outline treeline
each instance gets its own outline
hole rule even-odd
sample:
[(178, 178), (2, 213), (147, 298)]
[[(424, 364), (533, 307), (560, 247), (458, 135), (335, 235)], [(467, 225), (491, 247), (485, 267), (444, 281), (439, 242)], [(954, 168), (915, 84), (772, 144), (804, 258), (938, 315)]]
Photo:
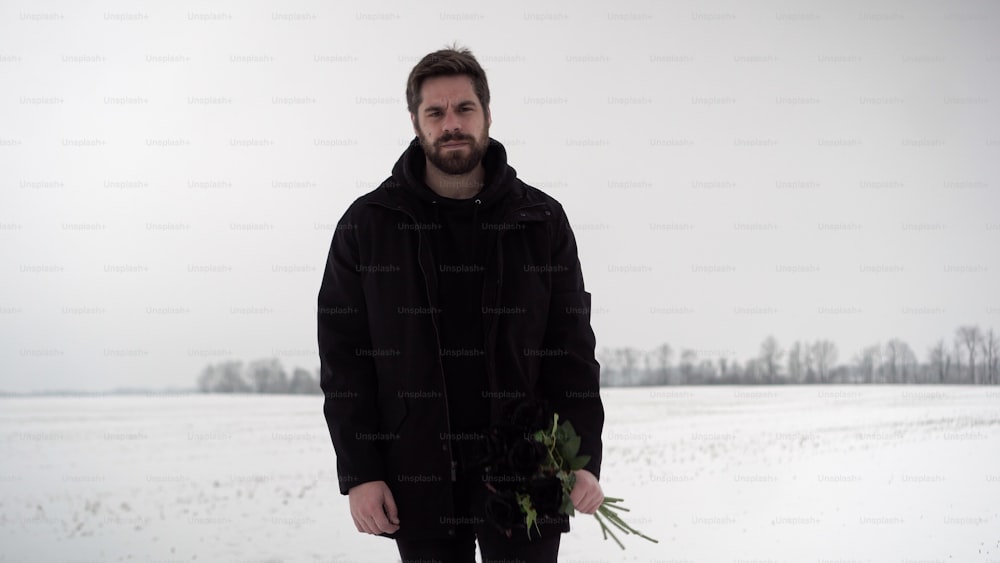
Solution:
[(267, 393), (290, 394), (323, 394), (319, 384), (318, 369), (315, 374), (303, 368), (295, 367), (289, 377), (278, 359), (269, 358), (252, 361), (245, 365), (242, 361), (232, 360), (206, 366), (197, 378), (197, 387), (199, 391), (209, 393)]
[(977, 326), (970, 325), (957, 328), (950, 343), (942, 339), (924, 352), (925, 361), (921, 363), (916, 353), (907, 343), (899, 339), (892, 339), (865, 347), (845, 362), (839, 364), (839, 350), (833, 342), (826, 340), (811, 342), (794, 341), (786, 350), (773, 335), (762, 341), (758, 355), (743, 362), (724, 357), (702, 358), (697, 350), (682, 348), (678, 354), (669, 344), (663, 344), (651, 350), (641, 350), (630, 347), (601, 349), (598, 355), (603, 386), (711, 384), (886, 384), (905, 383), (1000, 384), (1000, 340), (992, 328), (985, 332)]
[[(668, 343), (646, 351), (630, 347), (601, 349), (596, 356), (601, 366), (601, 386), (624, 386), (707, 384), (895, 384), (899, 383), (1000, 384), (1000, 339), (992, 328), (985, 332), (977, 326), (968, 325), (957, 328), (950, 343), (942, 339), (924, 352), (925, 361), (921, 363), (913, 349), (900, 339), (892, 339), (865, 347), (844, 363), (839, 363), (839, 350), (831, 340), (794, 341), (786, 350), (773, 335), (762, 341), (758, 355), (743, 362), (724, 357), (702, 358), (697, 350), (682, 347), (678, 355)], [(211, 393), (256, 393), (323, 394), (319, 384), (319, 373), (296, 367), (289, 378), (278, 358), (254, 360), (245, 365), (240, 361), (227, 361), (205, 367), (198, 378), (198, 390)]]

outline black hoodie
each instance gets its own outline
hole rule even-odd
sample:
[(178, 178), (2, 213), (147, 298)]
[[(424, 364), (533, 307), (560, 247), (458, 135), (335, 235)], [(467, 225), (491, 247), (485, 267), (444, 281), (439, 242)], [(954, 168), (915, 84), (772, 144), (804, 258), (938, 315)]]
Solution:
[(426, 156), (416, 136), (393, 168), (393, 175), (410, 199), (419, 200), (415, 208), (422, 212), (421, 222), (429, 223), (425, 231), (431, 242), (438, 281), (439, 333), (452, 433), (484, 433), (490, 421), (489, 386), (485, 361), (482, 303), (483, 279), (487, 249), (491, 243), (490, 231), (481, 227), (481, 222), (493, 220), (493, 212), (508, 193), (509, 182), (516, 176), (516, 171), (507, 164), (505, 148), (492, 138), (483, 159), (485, 171), (484, 186), (476, 195), (466, 199), (456, 199), (439, 195), (425, 184)]

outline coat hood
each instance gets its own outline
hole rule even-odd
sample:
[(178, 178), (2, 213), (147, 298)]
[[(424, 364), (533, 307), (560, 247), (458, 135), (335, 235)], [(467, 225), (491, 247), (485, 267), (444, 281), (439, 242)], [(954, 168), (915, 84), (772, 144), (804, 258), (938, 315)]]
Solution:
[(492, 216), (497, 205), (510, 194), (510, 188), (516, 177), (516, 170), (508, 164), (506, 150), (499, 141), (489, 137), (488, 147), (483, 159), (483, 165), (485, 169), (484, 186), (475, 196), (467, 199), (459, 199), (442, 196), (433, 191), (424, 181), (424, 175), (426, 168), (426, 156), (418, 137), (414, 136), (408, 147), (396, 162), (392, 170), (392, 177), (401, 188), (407, 199), (415, 202), (419, 208), (429, 211), (436, 222), (442, 206), (450, 211), (461, 213), (470, 212), (475, 218)]

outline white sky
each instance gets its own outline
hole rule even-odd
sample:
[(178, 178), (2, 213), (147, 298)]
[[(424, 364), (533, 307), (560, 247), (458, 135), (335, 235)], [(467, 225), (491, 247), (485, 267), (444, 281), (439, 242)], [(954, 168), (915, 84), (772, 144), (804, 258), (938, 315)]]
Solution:
[(472, 50), (489, 73), (494, 123), (490, 135), (505, 144), (518, 176), (562, 201), (577, 234), (599, 347), (671, 345), (746, 360), (771, 333), (786, 347), (798, 339), (831, 338), (844, 362), (862, 347), (893, 337), (905, 339), (924, 362), (928, 346), (965, 323), (1000, 329), (998, 166), (1000, 159), (1000, 43), (996, 40), (1000, 6), (985, 2), (914, 3), (644, 2), (467, 5), (382, 3), (245, 2), (150, 4), (5, 2), (0, 8), (0, 354), (0, 391), (191, 386), (206, 362), (279, 356), (286, 367), (317, 368), (314, 306), (333, 226), (351, 200), (381, 183), (412, 136), (404, 98), (405, 77), (420, 57), (455, 40)]

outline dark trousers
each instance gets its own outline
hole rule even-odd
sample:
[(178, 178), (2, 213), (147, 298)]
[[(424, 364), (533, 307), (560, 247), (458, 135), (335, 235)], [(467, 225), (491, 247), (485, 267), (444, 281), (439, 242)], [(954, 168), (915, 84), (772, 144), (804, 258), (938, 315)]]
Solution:
[[(476, 563), (476, 535), (464, 534), (453, 539), (396, 540), (402, 563)], [(548, 538), (537, 539), (530, 542), (517, 542), (505, 541), (492, 543), (480, 537), (480, 549), (483, 554), (483, 563), (557, 563), (560, 535)]]
[(561, 534), (529, 540), (519, 535), (509, 539), (488, 522), (483, 520), (481, 511), (474, 510), (473, 503), (480, 507), (485, 501), (486, 491), (481, 472), (477, 469), (464, 469), (460, 467), (457, 480), (454, 484), (455, 513), (457, 523), (455, 536), (447, 538), (407, 539), (396, 538), (396, 543), (403, 563), (475, 563), (476, 543), (477, 539), (484, 563), (557, 563)]

